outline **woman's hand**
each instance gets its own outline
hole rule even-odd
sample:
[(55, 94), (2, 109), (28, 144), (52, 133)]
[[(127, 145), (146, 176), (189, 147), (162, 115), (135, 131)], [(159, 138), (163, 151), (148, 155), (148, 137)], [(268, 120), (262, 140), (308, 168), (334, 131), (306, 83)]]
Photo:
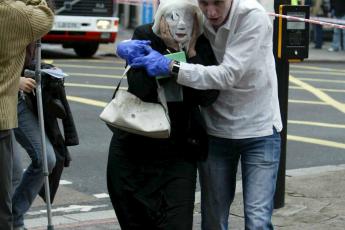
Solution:
[(19, 89), (25, 91), (23, 92), (29, 93), (33, 91), (36, 87), (36, 81), (33, 79), (32, 78), (20, 77)]
[(160, 30), (160, 37), (164, 42), (166, 46), (175, 50), (178, 51), (180, 50), (179, 45), (172, 36), (169, 29), (169, 26), (166, 21), (164, 17), (162, 15), (159, 26)]
[(188, 57), (190, 58), (196, 56), (195, 46), (200, 32), (200, 29), (197, 14), (195, 14), (194, 17), (193, 30), (190, 42), (189, 41), (188, 53)]

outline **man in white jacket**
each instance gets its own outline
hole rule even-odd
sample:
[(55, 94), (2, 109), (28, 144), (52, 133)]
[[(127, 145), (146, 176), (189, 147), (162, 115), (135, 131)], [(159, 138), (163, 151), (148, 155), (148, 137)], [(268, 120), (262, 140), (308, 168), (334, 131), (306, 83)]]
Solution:
[[(140, 44), (135, 40), (125, 43), (121, 43), (118, 47), (118, 53), (133, 67), (144, 67), (151, 76), (168, 75), (176, 76), (179, 84), (200, 89), (220, 89), (220, 94), (216, 102), (206, 108), (202, 108), (209, 136), (209, 154), (207, 160), (199, 164), (201, 191), (202, 230), (223, 230), (228, 229), (228, 223), (229, 209), (235, 194), (237, 165), (241, 159), (245, 220), (245, 229), (274, 229), (271, 220), (273, 208), (273, 201), (280, 156), (280, 132), (282, 128), (278, 99), (276, 74), (272, 43), (272, 24), (264, 8), (255, 0), (199, 0), (199, 6), (203, 12), (206, 19), (204, 23), (204, 32), (211, 44), (219, 65), (213, 66), (205, 66), (194, 64), (181, 63), (170, 60), (153, 50), (145, 44)], [(135, 59), (132, 54), (138, 54)]]

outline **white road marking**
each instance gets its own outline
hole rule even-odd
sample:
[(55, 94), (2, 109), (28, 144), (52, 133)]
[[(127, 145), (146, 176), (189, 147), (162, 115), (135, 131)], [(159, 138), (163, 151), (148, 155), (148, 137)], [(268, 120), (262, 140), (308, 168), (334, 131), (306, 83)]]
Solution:
[[(341, 93), (345, 93), (345, 90), (343, 89), (334, 89), (320, 88), (316, 88), (315, 86), (315, 89), (325, 92)], [(306, 90), (305, 88), (297, 86), (289, 86), (289, 89), (302, 90)]]
[(70, 83), (65, 83), (64, 85), (68, 87), (75, 87), (88, 88), (105, 89), (112, 89), (112, 90), (116, 89), (116, 86), (112, 86), (104, 85), (86, 84)]
[(72, 184), (72, 182), (67, 180), (60, 180), (59, 183), (59, 185), (68, 185)]
[(338, 101), (334, 99), (327, 94), (316, 88), (290, 75), (289, 79), (291, 80), (289, 81), (303, 88), (311, 93), (317, 97), (322, 101), (330, 105), (343, 113), (345, 113), (345, 104), (341, 103)]
[[(121, 75), (109, 74), (97, 74), (85, 73), (71, 72), (66, 73), (70, 75), (70, 77), (68, 78), (79, 77), (96, 78), (104, 78), (117, 79), (121, 79), (122, 76)], [(124, 76), (124, 79), (126, 79), (126, 76)]]
[(109, 198), (109, 194), (107, 193), (102, 193), (98, 194), (93, 194), (93, 196), (99, 199), (105, 198)]
[(292, 141), (294, 141), (306, 143), (318, 145), (335, 148), (344, 149), (345, 149), (345, 143), (341, 143), (327, 140), (319, 139), (315, 138), (305, 137), (293, 135), (287, 135), (287, 140)]
[(292, 70), (291, 72), (290, 70), (290, 74), (297, 74), (314, 75), (318, 75), (323, 74), (328, 76), (345, 77), (345, 73), (344, 72), (330, 71), (325, 72), (315, 71), (306, 71)]
[(105, 69), (110, 70), (122, 70), (126, 69), (124, 67), (108, 66), (97, 66), (85, 65), (81, 65), (65, 64), (59, 64), (59, 68), (65, 68), (63, 67), (72, 68), (89, 69), (98, 69), (107, 70)]
[(334, 83), (339, 84), (345, 84), (345, 80), (340, 80), (324, 79), (309, 78), (305, 78), (299, 77), (298, 79), (303, 81), (316, 82)]
[[(102, 205), (70, 205), (66, 207), (61, 207), (53, 209), (52, 208), (52, 213), (57, 212), (63, 212), (67, 213), (74, 212), (88, 212), (92, 210), (92, 209), (108, 207), (108, 205), (104, 205), (106, 204)], [(27, 215), (33, 216), (35, 215), (39, 215), (47, 212), (48, 211), (44, 209), (42, 210), (30, 212), (27, 212)]]
[(292, 68), (300, 69), (313, 70), (329, 72), (329, 71), (332, 72), (336, 71), (337, 72), (345, 73), (345, 70), (343, 69), (330, 68), (318, 67), (312, 66), (296, 65), (291, 65)]
[(297, 100), (289, 99), (288, 101), (289, 103), (304, 104), (319, 105), (325, 105), (330, 106), (327, 103), (318, 101), (302, 100)]
[(72, 96), (67, 96), (67, 99), (71, 101), (78, 102), (84, 104), (100, 107), (104, 108), (107, 104), (107, 102), (106, 102), (90, 99), (80, 97)]
[(325, 127), (330, 128), (336, 128), (345, 129), (345, 123), (344, 125), (340, 124), (324, 123), (318, 122), (304, 121), (292, 120), (288, 120), (288, 123), (291, 124), (297, 124), (311, 126)]

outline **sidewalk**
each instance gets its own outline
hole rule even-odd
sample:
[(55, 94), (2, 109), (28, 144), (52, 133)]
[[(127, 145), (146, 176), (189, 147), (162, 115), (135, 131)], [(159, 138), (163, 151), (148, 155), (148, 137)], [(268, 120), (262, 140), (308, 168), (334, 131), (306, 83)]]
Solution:
[(309, 58), (304, 61), (306, 62), (337, 62), (345, 62), (345, 51), (331, 52), (328, 51), (328, 48), (331, 47), (331, 42), (325, 42), (322, 49), (314, 49), (313, 46), (315, 46), (311, 43), (310, 42), (309, 49)]
[[(337, 166), (324, 166), (304, 169), (288, 170), (286, 180), (285, 207), (275, 210), (273, 217), (273, 221), (275, 229), (290, 230), (297, 230), (301, 229), (310, 230), (323, 230), (327, 229), (334, 230), (343, 230), (345, 225), (345, 185), (344, 181), (345, 175), (345, 165), (339, 165)], [(120, 229), (113, 210), (106, 210), (77, 214), (72, 214), (60, 216), (53, 216), (55, 230), (101, 230)], [(231, 225), (230, 229), (237, 230), (244, 229), (243, 218), (243, 210), (241, 189), (239, 185), (239, 191), (236, 192), (236, 197), (231, 209)], [(41, 230), (46, 229), (46, 218), (30, 219), (25, 222), (30, 230)], [(200, 201), (198, 197), (195, 204), (194, 225), (194, 229), (200, 229)]]

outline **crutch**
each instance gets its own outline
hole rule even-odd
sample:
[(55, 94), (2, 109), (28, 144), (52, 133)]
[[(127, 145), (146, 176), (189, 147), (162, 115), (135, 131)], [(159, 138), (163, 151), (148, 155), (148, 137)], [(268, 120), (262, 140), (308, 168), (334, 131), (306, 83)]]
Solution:
[(36, 41), (36, 49), (35, 58), (36, 62), (35, 69), (36, 93), (37, 104), (39, 124), (41, 135), (41, 153), (43, 161), (44, 184), (45, 190), (46, 202), (48, 222), (47, 230), (53, 230), (54, 228), (52, 221), (51, 201), (50, 198), (49, 175), (47, 159), (45, 132), (44, 119), (43, 113), (42, 94), (41, 68), (41, 40)]

